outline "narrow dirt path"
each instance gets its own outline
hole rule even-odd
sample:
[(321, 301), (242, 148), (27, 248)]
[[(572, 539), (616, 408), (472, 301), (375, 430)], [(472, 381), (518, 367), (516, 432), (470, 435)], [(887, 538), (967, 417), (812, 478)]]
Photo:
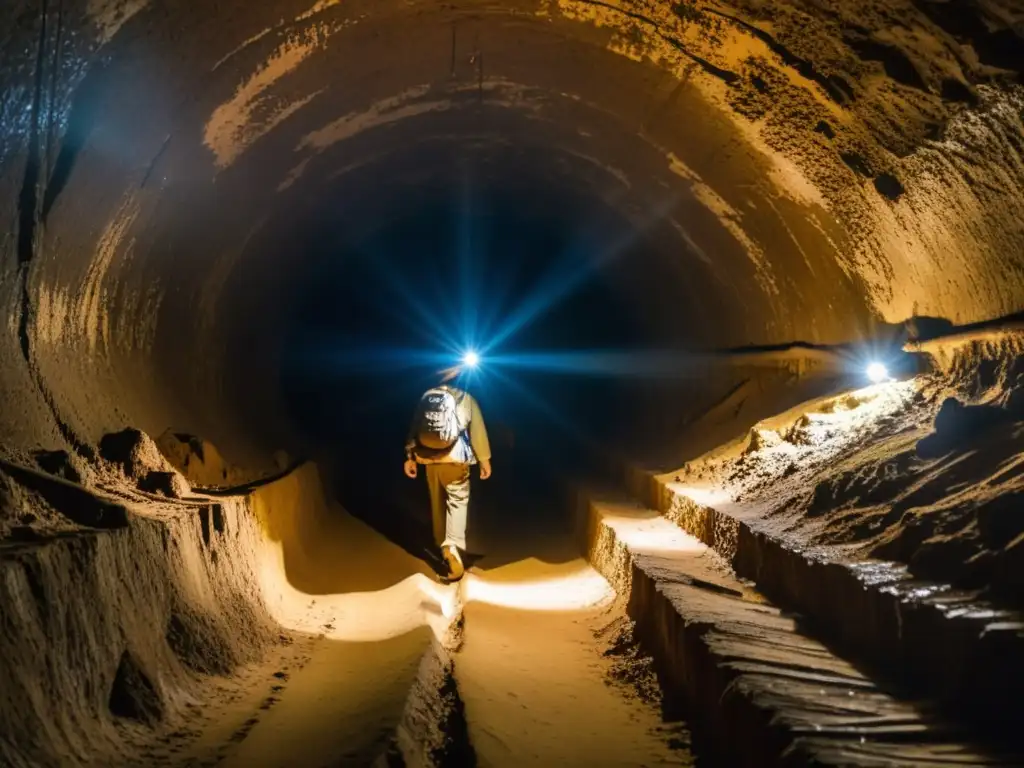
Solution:
[[(621, 616), (608, 583), (578, 556), (569, 536), (528, 530), (527, 541), (493, 531), (500, 539), (458, 586), (443, 587), (424, 575), (424, 564), (344, 514), (319, 527), (300, 557), (292, 556), (290, 576), (307, 591), (292, 599), (297, 620), (309, 628), (290, 649), (291, 660), (283, 666), (253, 669), (251, 683), (211, 703), (205, 727), (191, 749), (169, 761), (229, 768), (256, 767), (369, 765), (383, 756), (400, 732), (406, 742), (439, 732), (460, 740), (460, 762), (485, 766), (569, 765), (594, 766), (691, 765), (691, 757), (676, 728), (664, 725), (657, 705), (643, 701), (631, 685), (610, 682), (609, 638), (595, 635)], [(457, 614), (456, 593), (462, 606), (461, 645), (450, 656), (464, 725), (456, 734), (441, 708), (428, 701), (409, 725), (410, 701), (416, 711), (417, 684), (423, 684), (421, 659)]]
[(437, 585), (427, 574), (425, 565), (339, 509), (328, 510), (302, 542), (286, 539), (284, 551), (288, 591), (278, 613), (292, 640), (218, 688), (205, 704), (190, 746), (167, 759), (163, 764), (214, 765), (229, 768), (276, 768), (368, 765), (386, 751), (402, 718), (422, 657), (447, 621), (432, 598), (455, 590)]
[(302, 669), (291, 675), (285, 688), (228, 758), (219, 764), (225, 768), (247, 768), (251, 766), (309, 766), (366, 765), (385, 750), (400, 719), (426, 645), (430, 639), (430, 630), (423, 628), (402, 636), (372, 643), (348, 643), (326, 640), (319, 643)]
[(468, 575), (463, 644), (455, 659), (455, 675), (464, 704), (470, 737), (480, 766), (572, 765), (589, 766), (692, 765), (692, 758), (673, 727), (663, 725), (657, 705), (646, 703), (626, 684), (611, 684), (608, 677), (613, 662), (603, 654), (609, 643), (595, 635), (621, 614), (612, 605), (614, 594), (605, 580), (580, 558), (553, 564), (530, 558)]

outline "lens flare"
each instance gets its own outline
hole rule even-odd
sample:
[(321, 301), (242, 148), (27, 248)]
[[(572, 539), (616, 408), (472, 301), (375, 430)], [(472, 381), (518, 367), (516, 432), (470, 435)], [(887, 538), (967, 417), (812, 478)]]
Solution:
[(477, 367), (480, 361), (479, 355), (475, 350), (470, 350), (464, 353), (462, 360), (465, 366), (469, 368), (473, 368)]
[(886, 366), (878, 362), (872, 362), (867, 368), (866, 372), (869, 380), (877, 384), (889, 380), (889, 373)]

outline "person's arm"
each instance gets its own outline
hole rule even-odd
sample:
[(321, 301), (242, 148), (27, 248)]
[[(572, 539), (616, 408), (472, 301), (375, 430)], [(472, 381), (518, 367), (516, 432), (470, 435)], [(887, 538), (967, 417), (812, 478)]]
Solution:
[(409, 477), (414, 479), (417, 475), (417, 463), (415, 458), (414, 451), (416, 444), (416, 424), (414, 418), (410, 425), (404, 449), (405, 453), (404, 472)]
[(410, 460), (414, 459), (414, 450), (417, 444), (416, 427), (415, 418), (410, 426), (405, 443), (404, 450), (406, 459)]
[(471, 398), (471, 418), (469, 427), (470, 441), (473, 451), (481, 466), (481, 478), (485, 479), (491, 475), (491, 449), (485, 423), (478, 403), (475, 398)]

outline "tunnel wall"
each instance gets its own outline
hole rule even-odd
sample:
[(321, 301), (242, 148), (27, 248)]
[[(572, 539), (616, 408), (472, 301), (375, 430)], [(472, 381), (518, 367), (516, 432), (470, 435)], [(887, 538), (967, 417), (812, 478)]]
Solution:
[(4, 12), (5, 60), (0, 208), (12, 227), (1, 245), (5, 323), (0, 354), (5, 449), (18, 452), (70, 442), (81, 447), (128, 423), (158, 435), (168, 427), (208, 436), (234, 461), (259, 463), (292, 439), (285, 424), (253, 416), (274, 412), (275, 323), (287, 301), (282, 292), (295, 252), (248, 259), (271, 217), (303, 206), (321, 190), (415, 138), (479, 139), (485, 155), (518, 144), (543, 147), (553, 167), (570, 155), (589, 157), (606, 172), (597, 193), (615, 200), (641, 228), (662, 216), (676, 236), (661, 247), (656, 267), (629, 287), (657, 324), (708, 344), (847, 339), (918, 313), (966, 323), (1019, 310), (1024, 296), (1019, 200), (1023, 186), (1021, 107), (1013, 14), (974, 4), (954, 18), (932, 5), (843, 3), (828, 18), (800, 3), (738, 4), (734, 14), (695, 4), (600, 5), (582, 2), (402, 6), (385, 3), (225, 3), (212, 10), (181, 3), (108, 1), (73, 10), (21, 1)]
[[(45, 538), (7, 539), (0, 546), (0, 672), (6, 682), (0, 691), (0, 761), (7, 767), (135, 764), (141, 754), (151, 761), (181, 759), (174, 753), (194, 748), (203, 724), (196, 711), (223, 704), (223, 682), (259, 661), (278, 664), (313, 638), (365, 643), (403, 635), (424, 626), (422, 602), (431, 598), (427, 576), (410, 571), (405, 554), (330, 504), (320, 469), (308, 463), (246, 495), (151, 500), (122, 485), (97, 495), (38, 473), (0, 469), (0, 494), (26, 507), (46, 506), (60, 491), (120, 510), (120, 520), (105, 531), (69, 531)], [(439, 615), (437, 633), (447, 621)]]
[[(410, 146), (421, 151), (401, 183), (451, 172), (425, 159), (463, 150), (486, 166), (497, 153), (522, 151), (536, 184), (579, 184), (625, 213), (638, 230), (658, 233), (642, 270), (616, 264), (618, 283), (666, 343), (715, 345), (856, 339), (917, 314), (968, 324), (1024, 308), (1024, 139), (1019, 16), (1013, 3), (835, 2), (826, 11), (811, 3), (737, 1), (730, 10), (693, 3), (471, 2), (443, 4), (319, 0), (202, 3), (99, 0), (77, 5), (15, 0), (0, 8), (0, 212), (7, 224), (0, 242), (0, 452), (29, 465), (39, 449), (66, 449), (79, 464), (95, 461), (95, 442), (129, 424), (157, 436), (169, 429), (200, 435), (221, 448), (227, 463), (274, 467), (273, 452), (298, 443), (279, 409), (280, 321), (295, 299), (289, 292), (301, 253), (287, 247), (290, 224), (326, 194), (373, 199), (379, 212), (398, 200), (373, 177)], [(109, 705), (117, 677), (149, 678), (153, 690), (133, 712), (145, 719), (161, 708), (171, 721), (197, 683), (196, 662), (227, 671), (268, 647), (274, 633), (256, 572), (269, 562), (284, 595), (289, 554), (264, 541), (252, 509), (234, 501), (221, 506), (220, 532), (210, 507), (169, 510), (160, 520), (138, 513), (117, 531), (74, 533), (2, 546), (2, 729), (23, 741), (0, 740), (4, 763), (47, 762), (53, 749), (80, 756), (130, 752)], [(715, 377), (653, 383), (643, 423), (652, 442), (679, 433), (696, 409), (718, 401), (747, 373), (715, 372)], [(173, 617), (209, 641), (210, 656), (177, 655), (169, 639)], [(0, 496), (5, 528), (40, 500), (16, 500), (7, 484)], [(419, 609), (420, 594), (410, 588), (404, 622)]]
[(243, 498), (215, 504), (135, 507), (128, 512), (128, 526), (117, 530), (71, 534), (32, 544), (5, 542), (0, 565), (3, 574), (0, 601), (0, 671), (5, 681), (0, 699), (0, 761), (9, 766), (117, 764), (134, 759), (154, 735), (169, 734), (190, 712), (189, 705), (203, 690), (209, 675), (225, 675), (260, 657), (281, 633), (268, 615), (257, 581), (257, 564), (253, 558), (262, 536)]

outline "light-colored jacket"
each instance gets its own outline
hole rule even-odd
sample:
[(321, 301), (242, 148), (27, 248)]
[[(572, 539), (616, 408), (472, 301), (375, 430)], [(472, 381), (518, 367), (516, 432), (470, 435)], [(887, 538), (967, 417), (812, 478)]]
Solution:
[(479, 405), (472, 395), (460, 389), (447, 385), (443, 385), (438, 388), (446, 390), (454, 396), (458, 405), (457, 412), (460, 434), (459, 438), (447, 454), (425, 459), (415, 456), (417, 424), (413, 423), (405, 445), (406, 456), (415, 458), (418, 463), (448, 463), (475, 464), (479, 461), (491, 461), (491, 450), (485, 424)]

